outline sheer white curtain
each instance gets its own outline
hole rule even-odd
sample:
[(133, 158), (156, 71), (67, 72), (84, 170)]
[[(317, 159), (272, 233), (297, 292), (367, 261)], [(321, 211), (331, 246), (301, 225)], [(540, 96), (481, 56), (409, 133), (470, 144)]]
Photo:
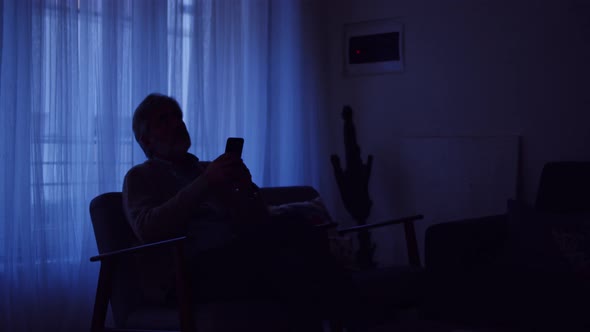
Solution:
[(0, 2), (0, 287), (0, 329), (19, 331), (85, 330), (89, 324), (99, 266), (87, 262), (97, 252), (87, 205), (94, 196), (107, 191), (120, 191), (124, 174), (133, 165), (143, 161), (145, 157), (133, 139), (131, 121), (133, 109), (150, 92), (171, 94), (181, 102), (193, 141), (192, 152), (206, 161), (222, 153), (226, 136), (245, 136), (244, 158), (251, 170), (255, 181), (261, 185), (318, 184), (320, 178), (318, 160), (321, 149), (318, 131), (321, 126), (321, 86), (317, 60), (310, 55), (306, 37), (313, 29), (302, 24), (302, 18), (310, 6), (306, 1), (231, 0), (5, 0)]

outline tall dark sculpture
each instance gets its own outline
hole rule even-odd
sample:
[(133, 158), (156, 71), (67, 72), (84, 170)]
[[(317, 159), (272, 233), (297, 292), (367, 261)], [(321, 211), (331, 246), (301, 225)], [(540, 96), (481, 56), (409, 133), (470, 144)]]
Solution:
[[(331, 161), (333, 166), (336, 179), (343, 202), (346, 209), (355, 220), (358, 225), (365, 225), (372, 206), (372, 202), (369, 196), (368, 185), (372, 166), (373, 156), (369, 154), (366, 165), (363, 162), (360, 155), (361, 151), (357, 143), (356, 132), (352, 117), (352, 110), (349, 106), (345, 106), (342, 113), (342, 117), (344, 121), (344, 139), (346, 162), (346, 170), (342, 169), (340, 159), (337, 155), (331, 155)], [(376, 265), (373, 258), (376, 246), (372, 243), (370, 232), (365, 230), (358, 233), (359, 249), (356, 255), (357, 263), (361, 269), (369, 269)]]

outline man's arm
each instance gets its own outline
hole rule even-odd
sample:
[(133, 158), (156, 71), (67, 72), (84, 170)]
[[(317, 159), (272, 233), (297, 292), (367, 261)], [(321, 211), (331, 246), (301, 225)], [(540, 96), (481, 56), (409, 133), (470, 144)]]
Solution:
[(136, 235), (142, 242), (146, 243), (166, 239), (185, 234), (187, 224), (189, 219), (194, 216), (200, 204), (208, 197), (208, 184), (205, 176), (200, 176), (165, 202), (159, 201), (161, 188), (154, 185), (155, 174), (149, 174), (149, 170), (136, 167), (130, 170), (125, 177), (123, 189), (123, 203), (127, 219)]

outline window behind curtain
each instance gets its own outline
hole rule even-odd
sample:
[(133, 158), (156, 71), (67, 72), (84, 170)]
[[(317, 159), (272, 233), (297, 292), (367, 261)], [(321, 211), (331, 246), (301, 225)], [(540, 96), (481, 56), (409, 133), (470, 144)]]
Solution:
[[(85, 93), (83, 85), (75, 86), (93, 71), (81, 67), (89, 63), (106, 65), (109, 61), (108, 57), (115, 54), (112, 50), (123, 45), (102, 45), (102, 52), (90, 52), (86, 37), (93, 34), (95, 41), (102, 41), (105, 33), (113, 32), (104, 29), (104, 24), (117, 24), (120, 43), (129, 43), (131, 38), (132, 1), (120, 1), (116, 8), (103, 6), (103, 1), (85, 1), (48, 1), (40, 8), (34, 8), (32, 56), (39, 61), (33, 61), (33, 88), (38, 91), (39, 103), (33, 103), (30, 128), (30, 196), (32, 220), (30, 228), (32, 240), (41, 243), (49, 241), (70, 241), (69, 236), (81, 237), (88, 225), (83, 224), (72, 206), (80, 193), (93, 191), (100, 186), (100, 176), (96, 176), (96, 170), (101, 168), (105, 162), (116, 162), (115, 178), (109, 180), (109, 190), (119, 190), (123, 175), (138, 161), (137, 154), (141, 156), (131, 131), (131, 120), (134, 105), (126, 98), (120, 98), (117, 109), (110, 112), (112, 125), (117, 127), (113, 135), (117, 147), (116, 156), (105, 159), (100, 156), (98, 138), (99, 107), (94, 107), (89, 114), (85, 108), (86, 103), (98, 103), (99, 94), (108, 88), (108, 83), (88, 89), (96, 89), (82, 99), (78, 94)], [(192, 10), (192, 0), (168, 1), (168, 45), (162, 45), (180, 51), (175, 56), (179, 58), (184, 68), (189, 68)], [(76, 245), (66, 246), (43, 245), (38, 251), (33, 264), (73, 263), (78, 264), (82, 257)], [(168, 90), (159, 92), (167, 93), (174, 88), (181, 90), (184, 97), (179, 103), (186, 105), (188, 73), (185, 69), (180, 80), (170, 77), (166, 83)], [(131, 93), (131, 80), (125, 80), (125, 84), (119, 85), (120, 91), (108, 91), (113, 95)], [(123, 59), (117, 64), (123, 75), (129, 73), (129, 59)], [(6, 270), (6, 254), (0, 251), (0, 274)], [(5, 232), (0, 231), (0, 243), (7, 243)], [(172, 57), (168, 64), (168, 74), (172, 75), (171, 67), (173, 63)], [(65, 114), (66, 108), (80, 115)], [(62, 85), (72, 84), (71, 89)], [(180, 82), (180, 86), (173, 86), (175, 82)], [(10, 262), (18, 264), (21, 259)]]

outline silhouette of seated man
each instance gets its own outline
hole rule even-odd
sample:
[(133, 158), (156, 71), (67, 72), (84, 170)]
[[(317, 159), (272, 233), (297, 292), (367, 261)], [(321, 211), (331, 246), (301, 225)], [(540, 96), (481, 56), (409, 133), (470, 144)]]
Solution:
[[(257, 187), (252, 182), (250, 172), (239, 156), (229, 153), (223, 154), (212, 162), (204, 162), (187, 152), (191, 145), (191, 139), (182, 118), (182, 109), (173, 98), (158, 94), (150, 94), (137, 107), (133, 116), (133, 131), (136, 139), (148, 158), (145, 162), (130, 169), (125, 177), (123, 189), (124, 210), (131, 226), (139, 240), (146, 243), (184, 235), (189, 236), (188, 253), (193, 288), (199, 298), (249, 297), (256, 296), (269, 297), (282, 301), (294, 317), (293, 321), (302, 324), (308, 319), (315, 321), (323, 313), (333, 316), (345, 309), (341, 296), (349, 285), (347, 278), (331, 256), (322, 232), (300, 221), (287, 218), (276, 220), (269, 217), (267, 206), (256, 192)], [(158, 280), (173, 280), (173, 267), (164, 267), (171, 262), (163, 258), (154, 269), (154, 274), (166, 274), (166, 276), (145, 276)], [(174, 292), (164, 289), (165, 296), (173, 296)]]

